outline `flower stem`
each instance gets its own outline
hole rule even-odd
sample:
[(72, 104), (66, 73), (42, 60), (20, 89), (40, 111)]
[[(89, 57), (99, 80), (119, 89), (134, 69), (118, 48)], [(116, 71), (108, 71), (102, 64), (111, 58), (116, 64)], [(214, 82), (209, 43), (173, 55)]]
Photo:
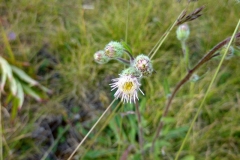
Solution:
[(122, 63), (128, 65), (130, 65), (130, 62), (129, 61), (122, 58), (119, 58), (115, 59)]
[[(155, 145), (155, 144), (160, 135), (162, 128), (164, 125), (162, 119), (167, 116), (169, 109), (171, 105), (173, 99), (180, 88), (188, 81), (195, 71), (212, 58), (214, 57), (214, 53), (229, 42), (231, 38), (232, 37), (229, 37), (219, 43), (215, 46), (207, 53), (205, 55), (193, 68), (194, 69), (190, 69), (183, 79), (177, 84), (168, 100), (167, 105), (166, 103), (165, 109), (161, 118), (158, 125), (156, 132), (156, 134), (152, 142), (151, 152), (152, 151), (153, 153)], [(240, 39), (240, 32), (238, 32), (235, 36), (236, 39)]]
[(141, 115), (139, 109), (139, 104), (137, 100), (135, 104), (137, 118), (138, 122), (138, 136), (139, 140), (140, 150), (142, 157), (140, 158), (144, 159), (144, 149), (143, 151), (144, 144), (143, 133), (143, 129), (141, 123)]
[(134, 59), (134, 58), (130, 52), (126, 50), (124, 50), (126, 54), (127, 53), (130, 58), (130, 61), (133, 61)]
[(234, 38), (234, 34), (235, 35), (240, 24), (240, 18), (238, 22), (238, 23), (233, 34), (233, 35), (230, 40), (227, 47), (223, 56), (212, 79), (207, 90), (201, 103), (199, 108), (198, 108), (197, 112), (194, 117), (194, 118), (191, 123), (190, 128), (189, 128), (187, 133), (181, 145), (180, 149), (179, 149), (175, 158), (175, 160), (178, 160), (178, 158), (180, 154), (180, 152), (181, 152), (188, 137), (199, 114), (209, 92), (211, 87), (212, 87), (213, 83), (215, 80), (219, 71), (221, 66), (222, 66), (223, 61), (227, 54), (229, 48)]
[(67, 160), (71, 160), (74, 155), (76, 152), (81, 146), (86, 139), (96, 126), (104, 116), (111, 107), (114, 102), (115, 102), (116, 98), (115, 98), (107, 108), (98, 119), (89, 131), (78, 145)]
[(190, 67), (189, 60), (189, 53), (188, 49), (186, 45), (186, 41), (181, 41), (181, 45), (182, 49), (185, 62), (186, 68), (187, 72), (188, 71)]

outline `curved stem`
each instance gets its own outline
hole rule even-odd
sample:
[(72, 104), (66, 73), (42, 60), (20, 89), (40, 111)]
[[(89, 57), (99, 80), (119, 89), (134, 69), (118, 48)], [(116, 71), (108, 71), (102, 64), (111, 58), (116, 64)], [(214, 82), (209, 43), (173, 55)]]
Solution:
[(67, 160), (71, 160), (74, 155), (76, 152), (80, 147), (89, 135), (100, 121), (111, 107), (114, 102), (115, 102), (116, 98), (112, 101), (112, 102), (102, 114), (95, 123), (89, 131), (78, 145), (75, 150), (74, 150), (70, 156)]
[(130, 62), (129, 61), (122, 58), (119, 58), (115, 59), (122, 63), (128, 65), (130, 65)]
[[(229, 42), (231, 38), (230, 36), (229, 38), (227, 38), (221, 42), (219, 43), (214, 47), (206, 54), (205, 55), (193, 68), (194, 69), (190, 69), (183, 79), (179, 82), (173, 91), (170, 97), (169, 98), (162, 116), (159, 122), (157, 129), (156, 134), (152, 142), (152, 146), (151, 149), (152, 153), (154, 151), (155, 143), (160, 135), (162, 128), (164, 124), (162, 120), (167, 115), (173, 99), (180, 88), (188, 81), (195, 71), (212, 58), (214, 57), (214, 53)], [(238, 32), (235, 36), (235, 38), (240, 39), (240, 32)]]
[(126, 50), (125, 51), (124, 49), (125, 53), (127, 53), (130, 58), (130, 62), (134, 60), (134, 58), (130, 52)]

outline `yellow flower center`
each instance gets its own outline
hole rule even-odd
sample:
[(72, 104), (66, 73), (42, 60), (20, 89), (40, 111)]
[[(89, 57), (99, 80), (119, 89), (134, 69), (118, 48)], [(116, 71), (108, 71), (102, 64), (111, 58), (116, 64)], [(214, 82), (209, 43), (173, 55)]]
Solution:
[(125, 82), (122, 89), (124, 90), (122, 91), (128, 91), (132, 90), (134, 84), (132, 83), (134, 82)]

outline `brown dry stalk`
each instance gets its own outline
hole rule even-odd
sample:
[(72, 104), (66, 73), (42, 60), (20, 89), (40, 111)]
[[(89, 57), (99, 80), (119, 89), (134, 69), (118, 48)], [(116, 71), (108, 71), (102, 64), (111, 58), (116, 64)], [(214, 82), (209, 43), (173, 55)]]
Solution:
[[(204, 64), (210, 60), (210, 59), (214, 57), (214, 53), (224, 46), (225, 45), (230, 41), (231, 37), (229, 37), (219, 43), (215, 46), (207, 53), (205, 55), (192, 69), (190, 69), (186, 75), (176, 86), (168, 100), (167, 105), (166, 103), (165, 109), (161, 118), (159, 122), (155, 137), (154, 138), (152, 142), (151, 152), (152, 151), (153, 153), (155, 145), (155, 144), (160, 135), (162, 129), (164, 125), (162, 119), (167, 116), (169, 109), (171, 105), (173, 99), (180, 88), (190, 79), (194, 72)], [(240, 32), (238, 32), (235, 36), (235, 41), (236, 41), (240, 40)]]

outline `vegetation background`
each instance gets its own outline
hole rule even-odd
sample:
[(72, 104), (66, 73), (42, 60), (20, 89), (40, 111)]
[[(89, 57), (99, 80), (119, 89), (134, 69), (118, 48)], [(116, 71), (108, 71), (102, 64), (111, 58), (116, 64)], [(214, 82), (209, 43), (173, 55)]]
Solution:
[[(146, 0), (130, 1), (128, 11), (128, 2), (124, 0), (84, 0), (59, 1), (53, 0), (1, 0), (0, 7), (0, 18), (1, 24), (7, 34), (13, 33), (17, 36), (9, 42), (12, 50), (17, 60), (23, 62), (29, 62), (30, 66), (22, 67), (28, 74), (53, 91), (53, 94), (44, 97), (42, 104), (27, 97), (22, 108), (14, 120), (10, 118), (11, 103), (5, 103), (4, 93), (1, 98), (2, 108), (2, 125), (3, 159), (13, 160), (58, 159), (67, 159), (81, 140), (104, 110), (112, 102), (114, 93), (110, 91), (109, 84), (112, 78), (117, 78), (124, 66), (114, 61), (104, 65), (98, 65), (93, 60), (93, 54), (104, 47), (109, 41), (126, 41), (131, 47), (135, 56), (141, 53), (148, 54), (159, 39), (187, 5), (187, 0), (178, 1), (174, 0)], [(186, 160), (240, 160), (240, 92), (239, 51), (235, 50), (235, 57), (225, 61), (203, 108), (181, 154), (181, 159)], [(140, 109), (143, 121), (145, 148), (150, 146), (167, 99), (168, 87), (172, 90), (176, 84), (185, 74), (185, 68), (183, 63), (181, 45), (176, 38), (175, 27), (153, 59), (153, 65), (156, 72), (150, 77), (142, 80), (142, 89), (146, 95), (140, 97)], [(113, 159), (139, 159), (138, 132), (137, 120), (134, 114), (122, 115), (134, 110), (134, 105), (115, 102), (110, 112), (106, 115), (76, 154), (74, 159)], [(156, 145), (157, 150), (153, 159), (174, 159), (178, 150), (210, 82), (220, 60), (216, 58), (202, 67), (197, 74), (201, 77), (200, 81), (187, 83), (178, 93), (174, 100), (168, 116), (165, 120), (164, 130)], [(204, 5), (203, 16), (189, 23), (191, 33), (187, 43), (190, 53), (190, 61), (193, 66), (200, 58), (216, 44), (232, 34), (240, 16), (240, 4), (235, 0), (198, 0), (190, 3), (187, 9), (188, 13)], [(0, 38), (0, 53), (2, 57), (7, 58), (7, 51), (2, 38)], [(127, 33), (126, 29), (127, 19), (129, 19)]]

